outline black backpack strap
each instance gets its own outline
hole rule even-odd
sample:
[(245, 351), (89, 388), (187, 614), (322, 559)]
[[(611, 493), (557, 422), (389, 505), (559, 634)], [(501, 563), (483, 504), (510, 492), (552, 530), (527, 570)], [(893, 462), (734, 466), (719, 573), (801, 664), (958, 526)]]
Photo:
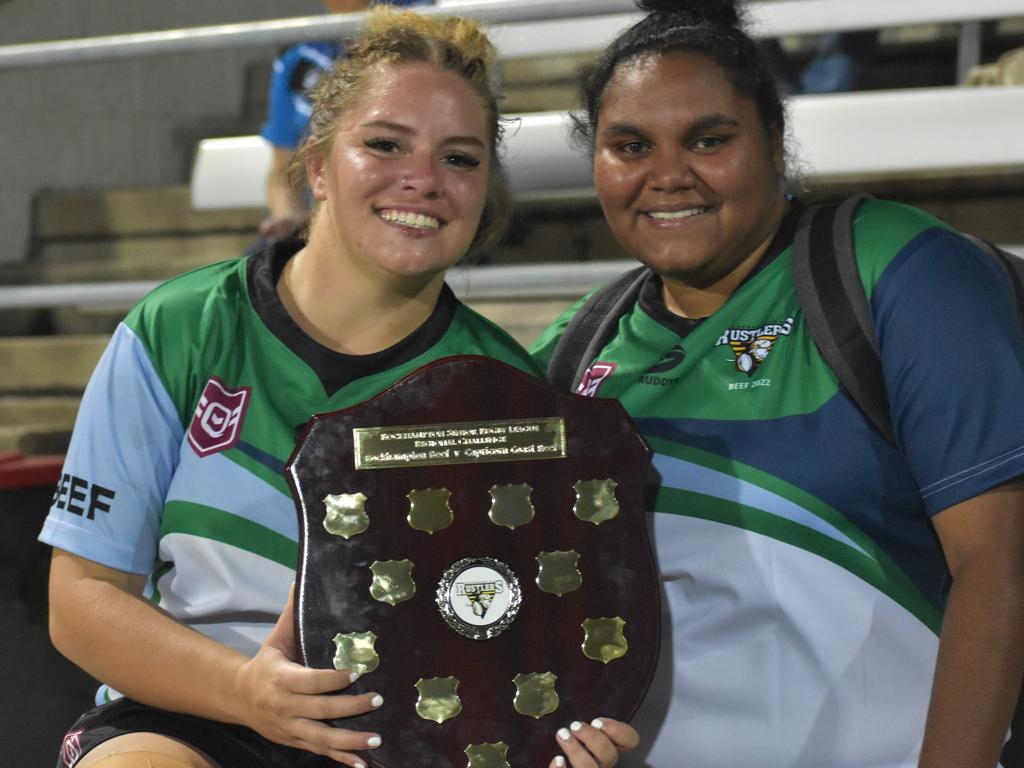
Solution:
[(646, 267), (638, 267), (624, 273), (594, 293), (578, 310), (559, 339), (548, 365), (548, 376), (551, 383), (560, 390), (574, 392), (588, 367), (613, 334), (619, 320), (636, 299), (649, 271)]
[(890, 415), (889, 405), (869, 303), (860, 280), (853, 244), (853, 218), (858, 206), (871, 196), (855, 195), (836, 205), (818, 206), (807, 209), (801, 217), (793, 247), (793, 276), (799, 300), (811, 334), (821, 354), (837, 377), (841, 386), (877, 430), (891, 443), (895, 442)]
[(985, 252), (1001, 265), (1007, 274), (1014, 292), (1018, 313), (1018, 319), (1024, 329), (1024, 259), (1004, 250), (981, 238), (965, 234), (967, 239)]

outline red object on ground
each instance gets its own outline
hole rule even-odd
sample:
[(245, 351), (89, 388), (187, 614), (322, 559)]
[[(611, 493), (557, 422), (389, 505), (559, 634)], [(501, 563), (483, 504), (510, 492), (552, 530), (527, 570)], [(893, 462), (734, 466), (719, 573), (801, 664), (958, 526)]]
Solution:
[(25, 456), (15, 451), (2, 451), (0, 455), (0, 491), (36, 487), (40, 487), (56, 485), (60, 477), (64, 459), (64, 455), (51, 455)]

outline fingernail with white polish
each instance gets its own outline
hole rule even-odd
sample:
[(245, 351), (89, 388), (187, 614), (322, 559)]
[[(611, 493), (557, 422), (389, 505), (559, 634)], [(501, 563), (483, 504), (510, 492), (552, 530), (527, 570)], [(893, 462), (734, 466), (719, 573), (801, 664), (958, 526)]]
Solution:
[(360, 673), (356, 671), (352, 671), (350, 674), (350, 684), (354, 683), (361, 677)]
[(582, 727), (582, 723), (578, 721), (574, 721), (570, 727), (574, 733), (579, 731)]
[(567, 741), (570, 739), (571, 735), (568, 729), (562, 728), (557, 731), (557, 737), (563, 741)]
[(364, 763), (360, 762), (357, 762), (354, 764), (354, 768), (366, 768)]
[(377, 736), (372, 736), (367, 739), (367, 745), (372, 748), (375, 748), (380, 746), (382, 742), (381, 737)]
[(370, 702), (373, 707), (380, 707), (383, 703), (383, 697), (378, 694), (373, 697)]
[(603, 728), (604, 722), (600, 719), (596, 719), (591, 722), (591, 726), (599, 730)]
[(554, 758), (554, 763), (558, 768), (562, 768), (565, 764), (565, 760), (562, 756), (558, 756)]

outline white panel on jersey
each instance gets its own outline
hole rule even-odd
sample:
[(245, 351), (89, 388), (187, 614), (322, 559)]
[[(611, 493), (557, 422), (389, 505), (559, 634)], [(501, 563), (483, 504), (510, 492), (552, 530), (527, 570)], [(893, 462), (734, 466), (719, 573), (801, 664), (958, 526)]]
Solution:
[(160, 539), (159, 558), (176, 566), (157, 583), (161, 598), (160, 606), (178, 619), (200, 632), (247, 655), (254, 655), (270, 630), (286, 603), (295, 575), (295, 570), (245, 550), (213, 540), (188, 534), (170, 534)]
[(652, 688), (632, 723), (641, 733), (641, 748), (623, 757), (623, 768), (677, 765), (681, 754), (693, 768), (722, 767), (722, 745), (729, 745), (728, 765), (778, 768), (805, 766), (904, 768), (916, 767), (939, 638), (903, 607), (849, 571), (812, 552), (732, 526), (679, 515), (655, 513), (652, 533), (669, 613), (666, 618), (659, 663)]

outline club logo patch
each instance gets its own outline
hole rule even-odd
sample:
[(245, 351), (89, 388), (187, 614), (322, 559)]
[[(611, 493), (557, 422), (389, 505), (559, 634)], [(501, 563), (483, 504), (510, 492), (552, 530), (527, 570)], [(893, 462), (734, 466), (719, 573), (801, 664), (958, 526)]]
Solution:
[(758, 328), (731, 328), (726, 330), (718, 340), (715, 346), (729, 346), (734, 356), (729, 360), (734, 362), (736, 370), (750, 376), (762, 365), (773, 348), (776, 341), (780, 336), (787, 336), (791, 333), (794, 320), (790, 316), (780, 323), (770, 323)]
[(75, 765), (82, 755), (80, 737), (84, 733), (84, 729), (80, 729), (66, 734), (63, 740), (61, 750), (61, 760), (64, 765), (69, 767)]
[(236, 390), (230, 390), (216, 377), (212, 377), (207, 383), (201, 396), (188, 431), (188, 441), (195, 451), (200, 457), (229, 449), (236, 444), (239, 438), (251, 391), (251, 387), (242, 387)]
[(595, 362), (585, 372), (577, 389), (577, 393), (583, 396), (591, 397), (595, 397), (601, 385), (610, 377), (617, 367), (615, 363), (599, 362)]

